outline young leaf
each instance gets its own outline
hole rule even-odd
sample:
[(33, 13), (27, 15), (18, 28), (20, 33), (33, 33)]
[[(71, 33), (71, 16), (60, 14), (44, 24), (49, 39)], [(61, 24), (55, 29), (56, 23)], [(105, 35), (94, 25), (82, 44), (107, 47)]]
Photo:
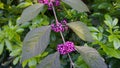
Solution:
[(30, 31), (26, 36), (23, 42), (23, 47), (22, 52), (23, 50), (22, 55), (22, 61), (23, 61), (37, 55), (42, 53), (46, 48), (49, 43), (50, 30), (51, 30), (49, 26), (42, 26), (44, 27), (37, 28), (33, 30)]
[(79, 12), (89, 12), (89, 10), (87, 6), (80, 0), (61, 0), (70, 6), (74, 9), (78, 11)]
[(47, 57), (43, 59), (37, 67), (38, 68), (61, 68), (60, 63), (59, 57), (59, 53), (57, 51), (56, 53), (48, 55)]
[(75, 47), (77, 50), (81, 55), (83, 59), (88, 65), (90, 68), (107, 68), (107, 66), (104, 61), (103, 59), (96, 50), (90, 47), (86, 46), (77, 46)]
[(82, 40), (92, 42), (93, 40), (92, 35), (91, 35), (89, 30), (87, 26), (83, 23), (79, 21), (75, 22), (73, 22), (66, 24), (79, 36)]
[(42, 11), (44, 5), (42, 4), (41, 4), (37, 3), (39, 4), (34, 4), (34, 5), (27, 7), (29, 8), (24, 9), (24, 11), (22, 13), (21, 18), (16, 22), (20, 23), (23, 23), (31, 20), (36, 17), (39, 13), (41, 11)]

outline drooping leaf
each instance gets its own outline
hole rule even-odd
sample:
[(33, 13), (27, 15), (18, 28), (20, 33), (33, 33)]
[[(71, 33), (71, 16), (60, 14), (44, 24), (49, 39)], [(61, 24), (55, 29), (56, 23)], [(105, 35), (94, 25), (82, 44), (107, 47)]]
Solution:
[(66, 24), (79, 36), (82, 40), (92, 42), (93, 40), (92, 35), (91, 35), (89, 30), (87, 26), (83, 23), (79, 21), (75, 22), (73, 22)]
[(51, 30), (49, 26), (43, 26), (39, 28), (37, 28), (35, 29), (30, 31), (26, 36), (23, 42), (23, 47), (22, 52), (23, 50), (22, 55), (22, 61), (23, 61), (37, 55), (42, 53), (46, 48), (49, 43), (50, 30)]
[(80, 12), (88, 12), (89, 10), (87, 6), (80, 0), (61, 0), (70, 6), (74, 9)]
[(90, 68), (107, 68), (107, 66), (104, 61), (103, 59), (95, 49), (87, 46), (77, 46), (75, 47), (77, 50), (81, 55), (83, 59), (88, 65)]
[(47, 57), (43, 59), (37, 67), (38, 68), (61, 68), (60, 63), (59, 57), (59, 53), (57, 51), (56, 53), (48, 55)]
[(39, 13), (39, 12), (43, 10), (44, 5), (42, 4), (41, 4), (37, 3), (39, 4), (34, 4), (34, 5), (27, 7), (29, 8), (24, 9), (24, 11), (22, 13), (21, 18), (16, 22), (20, 23), (23, 23), (31, 20), (36, 17)]

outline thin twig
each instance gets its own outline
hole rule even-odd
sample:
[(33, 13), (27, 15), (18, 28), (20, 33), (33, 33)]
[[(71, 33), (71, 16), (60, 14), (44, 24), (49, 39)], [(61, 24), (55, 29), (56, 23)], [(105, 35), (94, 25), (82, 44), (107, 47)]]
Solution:
[(61, 31), (60, 30), (60, 34), (65, 45), (65, 40)]
[(56, 14), (55, 9), (53, 5), (53, 4), (52, 2), (52, 7), (54, 15), (56, 21), (56, 25), (58, 23), (58, 19)]
[(74, 65), (74, 64), (69, 53), (68, 52), (68, 56), (71, 64), (70, 67), (71, 68), (73, 68), (71, 67), (75, 68)]

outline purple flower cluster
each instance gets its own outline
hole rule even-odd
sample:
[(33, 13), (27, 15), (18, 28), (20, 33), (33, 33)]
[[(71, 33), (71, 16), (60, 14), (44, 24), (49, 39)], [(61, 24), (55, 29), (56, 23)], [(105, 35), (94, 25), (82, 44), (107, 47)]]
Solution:
[(42, 4), (48, 5), (48, 9), (52, 9), (52, 5), (57, 6), (61, 5), (60, 4), (60, 0), (38, 0), (39, 3), (44, 3)]
[(64, 54), (62, 55), (66, 54), (71, 53), (69, 52), (75, 51), (74, 43), (69, 41), (68, 41), (66, 42), (64, 43), (66, 44), (58, 44), (57, 49), (60, 53), (60, 54)]
[(65, 32), (63, 31), (68, 30), (68, 26), (65, 24), (67, 23), (66, 20), (62, 20), (59, 24), (59, 22), (56, 24), (51, 24), (51, 30), (55, 31), (56, 32), (61, 32), (59, 31)]

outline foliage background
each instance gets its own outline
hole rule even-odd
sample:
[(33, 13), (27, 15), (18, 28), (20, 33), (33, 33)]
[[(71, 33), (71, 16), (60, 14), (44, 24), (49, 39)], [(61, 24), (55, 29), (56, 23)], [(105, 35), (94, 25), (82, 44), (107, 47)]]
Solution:
[[(86, 13), (85, 12), (81, 13), (79, 13), (76, 11), (72, 9), (67, 5), (63, 3), (61, 4), (63, 5), (57, 8), (57, 13), (59, 20), (61, 20), (65, 18), (69, 21), (68, 22), (72, 21), (76, 21), (79, 20), (83, 22), (89, 26), (92, 34), (96, 40), (94, 43), (88, 43), (79, 39), (70, 29), (68, 32), (64, 33), (64, 35), (66, 38), (66, 40), (70, 40), (74, 41), (77, 45), (81, 46), (85, 43), (89, 44), (89, 46), (96, 48), (100, 54), (104, 57), (105, 61), (107, 64), (109, 68), (119, 68), (120, 62), (120, 53), (119, 49), (120, 45), (120, 33), (119, 22), (111, 28), (108, 24), (103, 21), (107, 21), (108, 22), (112, 17), (112, 21), (117, 18), (119, 21), (120, 19), (120, 1), (118, 0), (83, 0), (86, 4), (90, 10), (90, 12)], [(47, 8), (45, 8), (43, 13), (39, 15), (31, 21), (25, 23), (19, 26), (18, 26), (17, 22), (16, 22), (19, 18), (23, 10), (27, 7), (37, 2), (35, 1), (37, 0), (0, 0), (0, 68), (7, 68), (11, 67), (15, 68), (22, 67), (22, 66), (20, 63), (21, 54), (22, 50), (22, 42), (27, 32), (33, 29), (44, 25), (48, 25), (52, 23), (48, 23), (50, 22), (54, 19), (52, 11), (48, 11)], [(51, 40), (49, 46), (43, 54), (36, 57), (25, 62), (28, 62), (28, 67), (34, 68), (39, 61), (46, 56), (51, 53), (55, 52), (56, 47), (55, 45), (62, 42), (59, 34), (52, 33), (51, 36)], [(87, 64), (83, 61), (77, 52), (75, 52), (71, 54), (73, 60), (78, 67), (79, 68), (88, 68)], [(66, 54), (65, 56), (61, 56), (61, 63), (65, 68), (69, 68), (69, 59), (68, 61)], [(114, 45), (118, 45), (116, 50)], [(112, 34), (109, 30), (113, 29)], [(23, 66), (27, 64), (25, 63), (23, 63)], [(112, 35), (116, 35), (113, 37), (112, 36)], [(116, 38), (114, 39), (113, 39), (115, 36)], [(116, 39), (117, 37), (117, 42), (116, 40), (115, 42)], [(113, 43), (116, 42), (117, 44)], [(103, 46), (104, 44), (105, 46), (105, 47)], [(63, 9), (61, 8), (64, 7)], [(110, 16), (111, 18), (108, 17)]]

